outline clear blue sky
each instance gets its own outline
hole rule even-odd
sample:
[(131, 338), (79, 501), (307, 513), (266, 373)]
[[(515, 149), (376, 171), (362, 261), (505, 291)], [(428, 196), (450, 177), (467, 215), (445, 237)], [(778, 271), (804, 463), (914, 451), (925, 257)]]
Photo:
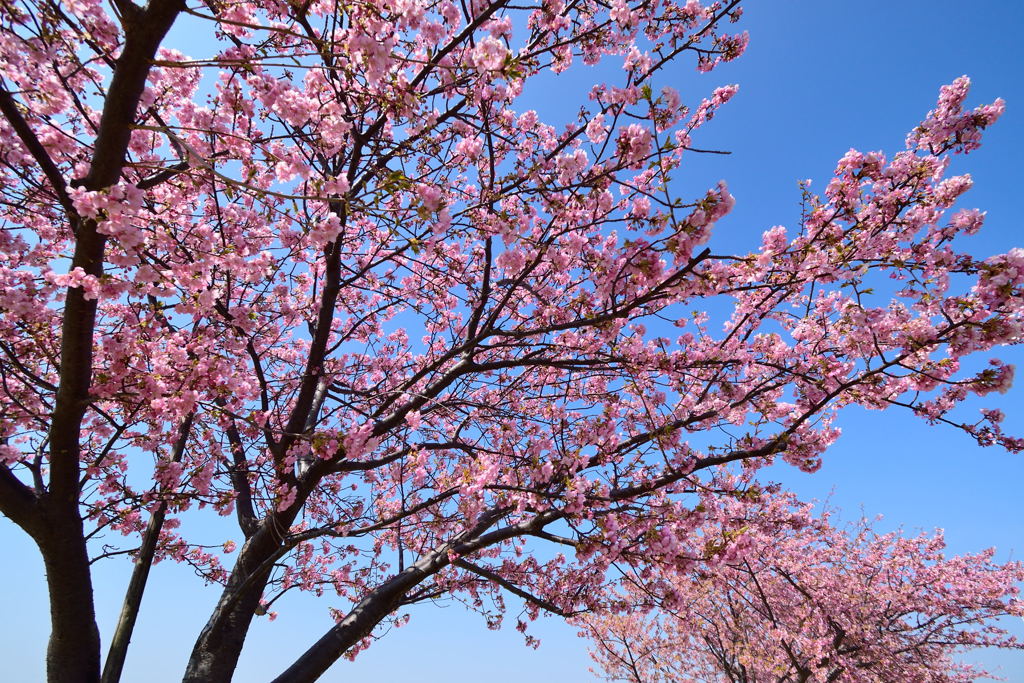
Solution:
[[(939, 86), (964, 73), (973, 77), (972, 106), (1001, 96), (1008, 101), (1007, 114), (987, 135), (984, 149), (957, 160), (954, 171), (972, 173), (976, 184), (963, 203), (989, 211), (986, 229), (971, 242), (973, 252), (988, 255), (1023, 245), (1019, 207), (1024, 181), (1020, 163), (1024, 155), (1024, 2), (972, 3), (944, 0), (832, 2), (783, 0), (749, 3), (741, 26), (751, 33), (751, 46), (744, 57), (707, 75), (694, 74), (691, 63), (681, 63), (654, 85), (676, 85), (687, 99), (696, 100), (716, 86), (737, 81), (741, 92), (701, 133), (695, 145), (732, 150), (731, 157), (703, 157), (679, 178), (694, 196), (724, 177), (739, 201), (733, 215), (718, 226), (729, 241), (753, 247), (764, 229), (776, 224), (795, 226), (800, 211), (796, 180), (810, 177), (822, 188), (836, 161), (849, 148), (899, 150), (905, 135), (933, 105)], [(826, 456), (822, 471), (807, 476), (785, 466), (770, 472), (805, 498), (830, 498), (848, 520), (861, 513), (884, 516), (882, 528), (945, 529), (951, 552), (970, 552), (996, 545), (1001, 559), (1024, 557), (1020, 506), (1024, 459), (977, 447), (965, 436), (947, 429), (930, 428), (904, 414), (844, 413), (844, 436)], [(535, 632), (544, 642), (538, 651), (526, 649), (514, 629), (488, 632), (480, 618), (453, 607), (418, 609), (409, 625), (388, 635), (352, 664), (338, 663), (322, 680), (333, 681), (452, 683), (591, 680), (584, 643), (556, 620), (546, 619)], [(191, 646), (215, 599), (186, 568), (165, 563), (155, 567), (123, 680), (157, 683), (179, 680)], [(5, 681), (40, 681), (48, 627), (43, 570), (35, 548), (5, 519), (0, 527), (6, 562), (0, 563), (0, 582), (6, 586), (2, 632)], [(261, 681), (271, 678), (329, 626), (324, 603), (299, 596), (279, 603), (278, 621), (256, 620), (235, 681)], [(108, 636), (120, 604), (128, 562), (115, 561), (97, 569), (97, 601), (104, 637)], [(994, 397), (1008, 414), (1007, 427), (1024, 434), (1024, 375), (1010, 394)], [(548, 106), (580, 83), (546, 80), (544, 89), (526, 93), (529, 106)], [(986, 654), (980, 658), (1000, 665), (1008, 681), (1024, 681), (1024, 653)], [(1019, 347), (1002, 353), (1024, 373), (1024, 355)], [(1024, 636), (1020, 622), (1009, 625)]]

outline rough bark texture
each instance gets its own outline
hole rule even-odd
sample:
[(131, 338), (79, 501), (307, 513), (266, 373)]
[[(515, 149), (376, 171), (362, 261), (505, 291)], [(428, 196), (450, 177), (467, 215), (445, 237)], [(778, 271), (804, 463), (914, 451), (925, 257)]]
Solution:
[(100, 640), (95, 618), (90, 568), (81, 519), (63, 514), (47, 519), (46, 530), (37, 541), (44, 560), (49, 596), (52, 629), (47, 650), (47, 678), (52, 683), (91, 683), (99, 680), (100, 668)]
[(310, 683), (317, 680), (348, 650), (368, 635), (375, 627), (398, 607), (406, 593), (432, 573), (415, 564), (381, 586), (364, 599), (340, 622), (326, 633), (285, 671), (275, 679), (273, 683)]
[(182, 683), (207, 683), (230, 681), (237, 664), (250, 624), (259, 605), (272, 567), (272, 563), (279, 546), (266, 522), (246, 543), (240, 552), (238, 561), (215, 609), (195, 644)]

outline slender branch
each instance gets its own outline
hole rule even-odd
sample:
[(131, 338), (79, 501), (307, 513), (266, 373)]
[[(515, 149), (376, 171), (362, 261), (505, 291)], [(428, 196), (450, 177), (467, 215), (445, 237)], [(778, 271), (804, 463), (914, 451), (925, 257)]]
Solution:
[(509, 592), (543, 609), (559, 616), (567, 618), (573, 616), (577, 612), (566, 612), (553, 603), (530, 593), (520, 588), (494, 572), (463, 559), (459, 559), (454, 562), (455, 566), (460, 567), (500, 586)]
[[(137, 555), (116, 628), (111, 640), (100, 683), (118, 683), (121, 677), (128, 649), (155, 554), (168, 505), (166, 500), (161, 501), (149, 520)], [(188, 415), (179, 427), (177, 439), (174, 445), (170, 461), (174, 463), (180, 462), (184, 454), (195, 416), (194, 412)]]
[(21, 114), (17, 104), (10, 92), (0, 86), (0, 111), (7, 120), (25, 147), (35, 160), (49, 182), (58, 200), (68, 216), (73, 229), (77, 228), (78, 214), (70, 197), (67, 192), (67, 186), (63, 176), (42, 144), (28, 123)]

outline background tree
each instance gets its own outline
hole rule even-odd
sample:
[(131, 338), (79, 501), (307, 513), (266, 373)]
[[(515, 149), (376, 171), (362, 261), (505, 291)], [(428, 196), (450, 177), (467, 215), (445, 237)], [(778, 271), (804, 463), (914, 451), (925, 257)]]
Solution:
[[(499, 620), (505, 591), (528, 601), (530, 618), (542, 610), (565, 615), (594, 606), (612, 563), (638, 564), (670, 554), (701, 522), (706, 496), (743, 497), (755, 468), (777, 456), (808, 470), (837, 435), (830, 418), (842, 406), (901, 407), (1017, 451), (1022, 442), (1002, 435), (995, 412), (983, 424), (961, 424), (948, 414), (966, 395), (1004, 389), (1013, 372), (1001, 362), (976, 375), (959, 372), (960, 357), (1020, 338), (1020, 251), (982, 261), (952, 249), (956, 236), (980, 228), (980, 212), (943, 214), (970, 185), (966, 177), (942, 178), (948, 155), (971, 150), (1002, 110), (1001, 101), (964, 112), (965, 78), (944, 89), (938, 106), (891, 161), (879, 153), (846, 155), (823, 197), (807, 194), (806, 221), (792, 238), (773, 228), (756, 254), (715, 254), (701, 246), (733, 201), (723, 183), (691, 201), (676, 198), (669, 174), (694, 150), (691, 137), (736, 90), (728, 86), (687, 107), (674, 89), (655, 87), (660, 70), (688, 51), (703, 71), (741, 54), (746, 40), (722, 27), (739, 16), (737, 3), (417, 3), (151, 3), (144, 7), (120, 0), (110, 17), (100, 2), (5, 4), (0, 35), (2, 141), (2, 456), (0, 510), (34, 539), (46, 563), (53, 627), (47, 662), (51, 681), (96, 680), (100, 661), (89, 562), (129, 550), (136, 563), (103, 677), (116, 681), (152, 561), (166, 557), (189, 563), (224, 590), (192, 653), (185, 680), (229, 680), (253, 617), (290, 589), (336, 593), (336, 624), (279, 678), (312, 681), (342, 655), (354, 656), (405, 605), (457, 595)], [(514, 106), (531, 77), (623, 56), (622, 81), (596, 85), (574, 125), (559, 131)], [(175, 533), (181, 514), (206, 508), (235, 517), (246, 542), (215, 553)], [(186, 21), (222, 42), (211, 59), (191, 59), (160, 44), (174, 21)], [(724, 333), (708, 325), (720, 299), (734, 300)], [(572, 554), (534, 553), (543, 542)], [(724, 466), (744, 462), (740, 477)]]
[(942, 533), (906, 538), (897, 533), (877, 535), (866, 519), (847, 529), (833, 527), (828, 513), (815, 519), (809, 507), (780, 507), (781, 495), (772, 510), (737, 515), (736, 505), (721, 507), (719, 524), (705, 525), (691, 557), (623, 578), (617, 609), (579, 618), (582, 630), (593, 642), (592, 657), (608, 679), (647, 683), (658, 681), (974, 681), (990, 673), (957, 660), (956, 655), (978, 647), (1024, 648), (994, 622), (1000, 617), (1024, 615), (1024, 605), (1017, 597), (1024, 570), (1020, 563), (993, 564), (993, 551), (946, 559)]

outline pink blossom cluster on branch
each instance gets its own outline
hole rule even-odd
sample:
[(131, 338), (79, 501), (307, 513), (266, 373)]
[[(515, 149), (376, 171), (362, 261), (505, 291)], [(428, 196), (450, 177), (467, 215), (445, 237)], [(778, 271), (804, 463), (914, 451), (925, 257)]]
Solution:
[[(952, 209), (971, 179), (945, 176), (950, 155), (972, 150), (1003, 104), (963, 110), (968, 81), (957, 80), (898, 154), (849, 152), (821, 196), (806, 191), (806, 219), (793, 232), (771, 227), (754, 253), (719, 254), (704, 245), (735, 202), (724, 182), (682, 198), (671, 175), (697, 151), (690, 143), (738, 90), (725, 86), (700, 99), (664, 83), (666, 65), (692, 56), (701, 72), (741, 56), (747, 39), (728, 25), (740, 19), (739, 3), (662, 0), (568, 1), (202, 2), (9, 2), (0, 18), (0, 391), (0, 510), (37, 542), (47, 567), (54, 623), (48, 663), (50, 680), (92, 680), (101, 663), (89, 565), (100, 556), (132, 553), (136, 567), (103, 678), (117, 680), (150, 565), (164, 557), (189, 563), (223, 592), (189, 659), (185, 681), (226, 680), (235, 668), (252, 619), (294, 589), (329, 595), (336, 624), (280, 676), (281, 681), (313, 680), (342, 656), (352, 657), (370, 643), (378, 626), (405, 623), (402, 607), (438, 598), (461, 599), (499, 625), (507, 593), (527, 601), (526, 619), (544, 611), (567, 615), (598, 605), (612, 565), (669, 553), (700, 528), (712, 500), (746, 490), (754, 470), (777, 457), (810, 471), (839, 434), (832, 417), (845, 405), (903, 409), (1017, 452), (1024, 442), (1001, 431), (998, 410), (965, 424), (955, 410), (966, 397), (1007, 387), (1013, 369), (997, 361), (979, 374), (961, 371), (961, 358), (1020, 340), (1023, 269), (1018, 251), (984, 260), (957, 250), (957, 238), (981, 228), (982, 212)], [(574, 120), (556, 126), (522, 103), (536, 76), (604, 62), (622, 66), (619, 78), (596, 84)], [(184, 538), (180, 518), (212, 512), (237, 519), (237, 538)], [(163, 43), (179, 23), (209, 41), (211, 53), (192, 57)], [(710, 325), (710, 301), (728, 299), (734, 307), (723, 331)]]
[(947, 559), (942, 534), (907, 537), (897, 533), (878, 535), (866, 519), (846, 529), (833, 526), (829, 514), (815, 518), (809, 506), (778, 506), (781, 498), (768, 505), (773, 509), (740, 510), (762, 504), (722, 506), (715, 522), (699, 529), (705, 545), (692, 548), (690, 558), (654, 563), (654, 569), (625, 576), (607, 610), (576, 619), (582, 634), (593, 641), (592, 658), (607, 678), (642, 683), (686, 681), (973, 681), (991, 674), (959, 658), (964, 652), (985, 647), (1024, 649), (1024, 645), (997, 625), (1000, 617), (1024, 615), (1024, 603), (1017, 597), (1024, 570), (1020, 563), (994, 564), (994, 550)]

